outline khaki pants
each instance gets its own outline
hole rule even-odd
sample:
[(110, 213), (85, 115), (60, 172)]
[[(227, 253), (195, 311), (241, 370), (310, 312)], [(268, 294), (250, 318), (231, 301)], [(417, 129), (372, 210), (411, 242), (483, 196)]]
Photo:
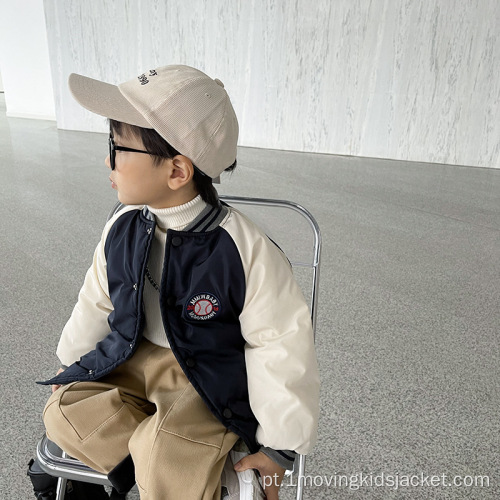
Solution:
[(175, 500), (220, 499), (220, 479), (226, 456), (239, 437), (225, 428), (213, 415), (185, 376), (170, 349), (159, 347), (143, 339), (134, 357), (97, 382), (75, 382), (62, 387), (52, 394), (46, 405), (43, 416), (48, 437), (69, 454), (98, 471), (107, 474), (131, 454), (135, 468), (135, 479), (139, 488), (141, 500)]

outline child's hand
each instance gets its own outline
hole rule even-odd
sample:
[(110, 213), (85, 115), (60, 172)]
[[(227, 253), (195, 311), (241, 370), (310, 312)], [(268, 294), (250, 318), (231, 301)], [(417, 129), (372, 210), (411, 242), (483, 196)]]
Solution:
[(267, 500), (279, 500), (279, 490), (285, 471), (286, 470), (278, 465), (266, 455), (261, 452), (257, 452), (242, 459), (233, 466), (236, 471), (243, 471), (249, 469), (255, 469), (259, 471), (262, 481)]
[[(52, 390), (52, 394), (53, 393), (62, 386), (60, 385), (55, 385), (55, 384), (51, 386)], [(61, 368), (57, 371), (56, 376), (63, 372), (64, 370), (65, 369)]]

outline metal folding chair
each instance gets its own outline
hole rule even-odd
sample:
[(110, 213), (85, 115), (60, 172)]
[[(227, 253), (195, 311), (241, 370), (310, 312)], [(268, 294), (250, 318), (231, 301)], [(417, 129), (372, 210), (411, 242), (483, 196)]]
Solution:
[[(221, 195), (220, 200), (232, 206), (246, 206), (242, 210), (258, 223), (259, 215), (264, 214), (265, 224), (259, 224), (264, 231), (285, 251), (295, 272), (300, 269), (309, 271), (307, 285), (298, 280), (306, 297), (310, 299), (309, 303), (314, 334), (316, 338), (316, 326), (318, 291), (321, 250), (321, 234), (317, 222), (308, 210), (294, 202), (282, 200)], [(74, 480), (111, 486), (107, 476), (88, 467), (79, 461), (70, 457), (45, 436), (37, 444), (36, 456), (41, 468), (47, 473), (58, 478), (57, 493), (56, 500), (64, 500), (67, 481)], [(292, 212), (299, 215), (301, 220), (310, 230), (310, 236), (305, 254), (295, 258), (292, 254), (297, 247), (297, 238), (296, 231), (290, 230), (291, 225), (295, 230), (298, 224), (285, 221), (282, 215), (271, 217), (269, 211), (272, 207), (288, 214)], [(296, 500), (302, 500), (305, 483), (305, 469), (306, 455), (298, 455), (294, 465), (293, 471), (287, 471), (287, 475), (296, 474), (296, 483), (297, 487)], [(111, 212), (109, 218), (116, 213), (124, 206), (118, 202)], [(267, 226), (273, 222), (277, 222), (278, 234)], [(283, 235), (288, 235), (288, 241), (283, 241)]]

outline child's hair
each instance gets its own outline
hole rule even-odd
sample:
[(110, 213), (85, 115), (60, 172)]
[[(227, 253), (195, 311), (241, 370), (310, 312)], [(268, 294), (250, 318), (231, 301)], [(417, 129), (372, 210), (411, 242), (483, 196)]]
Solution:
[[(141, 139), (145, 148), (153, 157), (153, 165), (159, 165), (162, 159), (170, 159), (177, 155), (181, 154), (153, 129), (148, 129), (114, 120), (109, 118), (110, 127), (112, 132), (124, 137), (134, 136)], [(193, 180), (196, 188), (202, 199), (207, 203), (213, 206), (217, 206), (219, 202), (217, 192), (213, 185), (212, 178), (201, 172), (193, 163), (194, 169)], [(226, 168), (225, 171), (233, 171), (237, 164), (236, 159), (233, 164)]]

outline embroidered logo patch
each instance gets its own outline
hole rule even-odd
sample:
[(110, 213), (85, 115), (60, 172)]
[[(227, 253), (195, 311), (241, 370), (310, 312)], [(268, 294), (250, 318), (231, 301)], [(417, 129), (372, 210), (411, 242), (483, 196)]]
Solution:
[(214, 318), (220, 312), (220, 304), (218, 299), (213, 294), (207, 293), (201, 293), (193, 296), (188, 302), (186, 306), (187, 314), (191, 319), (200, 320), (206, 320)]

